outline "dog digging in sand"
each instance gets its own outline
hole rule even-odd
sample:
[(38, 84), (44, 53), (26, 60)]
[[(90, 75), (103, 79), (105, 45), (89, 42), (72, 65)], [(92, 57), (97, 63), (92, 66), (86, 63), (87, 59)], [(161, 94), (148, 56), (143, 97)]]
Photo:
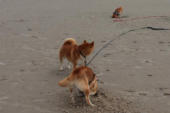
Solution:
[(68, 87), (70, 89), (72, 102), (74, 103), (74, 99), (72, 91), (73, 91), (73, 86), (75, 86), (81, 91), (84, 93), (86, 101), (89, 105), (94, 106), (95, 106), (95, 105), (91, 103), (90, 99), (90, 95), (95, 95), (97, 91), (98, 86), (97, 83), (96, 75), (93, 73), (92, 69), (86, 66), (80, 66), (80, 67), (73, 69), (73, 70), (70, 75), (63, 80), (59, 81), (58, 85), (62, 87)]
[[(69, 38), (65, 40), (64, 43), (61, 48), (59, 52), (60, 68), (60, 70), (63, 70), (63, 60), (65, 57), (68, 61), (69, 62), (71, 62), (73, 66), (73, 68), (75, 68), (79, 59), (81, 59), (83, 62), (83, 57), (85, 60), (86, 56), (91, 55), (89, 54), (93, 51), (94, 47), (94, 41), (90, 43), (88, 43), (85, 39), (84, 42), (82, 44), (78, 45), (77, 46), (77, 42), (72, 38)], [(71, 68), (70, 64), (68, 63), (68, 68)]]

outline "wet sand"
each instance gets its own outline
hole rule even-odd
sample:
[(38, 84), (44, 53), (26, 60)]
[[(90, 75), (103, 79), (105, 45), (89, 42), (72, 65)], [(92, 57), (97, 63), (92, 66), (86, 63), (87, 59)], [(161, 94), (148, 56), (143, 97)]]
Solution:
[[(120, 34), (130, 30), (148, 26), (166, 28), (170, 28), (170, 13), (169, 0), (104, 0), (71, 0), (69, 1), (63, 0), (0, 0), (0, 113), (119, 113), (170, 113), (170, 58), (170, 30), (155, 31), (148, 29), (143, 29), (130, 32), (118, 39)], [(59, 66), (58, 55), (58, 51), (64, 39), (69, 37), (73, 37), (80, 43), (84, 40), (95, 41), (95, 49), (92, 55), (88, 57), (88, 61), (94, 55), (97, 50), (110, 40), (116, 38), (118, 38), (100, 53), (89, 66), (94, 70), (99, 80), (99, 91), (98, 96), (91, 98), (96, 107), (92, 108), (86, 104), (84, 98), (76, 96), (76, 104), (72, 104), (69, 97), (69, 91), (58, 86), (57, 82), (67, 76), (71, 70), (58, 71)], [(119, 6), (123, 7), (124, 11), (122, 16), (127, 17), (124, 20), (128, 19), (130, 21), (113, 22), (111, 16), (114, 9)], [(142, 18), (150, 16), (168, 16), (166, 17), (160, 17)]]

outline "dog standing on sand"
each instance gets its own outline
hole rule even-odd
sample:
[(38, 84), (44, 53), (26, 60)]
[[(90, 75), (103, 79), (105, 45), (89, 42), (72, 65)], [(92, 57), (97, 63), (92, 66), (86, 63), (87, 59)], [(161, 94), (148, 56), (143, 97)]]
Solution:
[[(86, 56), (87, 56), (93, 51), (94, 47), (94, 41), (90, 43), (88, 43), (85, 39), (84, 42), (82, 44), (78, 45), (77, 46), (77, 41), (76, 43), (75, 39), (71, 38), (67, 38), (64, 42), (64, 43), (61, 48), (59, 52), (60, 68), (60, 70), (63, 70), (63, 59), (65, 58), (70, 62), (71, 62), (73, 66), (73, 70), (75, 68), (79, 59), (83, 60), (82, 56), (83, 57), (86, 58)], [(71, 68), (69, 64), (68, 63), (68, 68)]]
[(98, 86), (96, 76), (93, 72), (92, 69), (86, 66), (80, 66), (80, 67), (73, 69), (73, 70), (70, 75), (63, 80), (61, 80), (58, 84), (59, 86), (64, 87), (69, 87), (71, 93), (71, 97), (74, 104), (74, 98), (72, 93), (73, 87), (74, 86), (75, 86), (81, 91), (84, 93), (86, 101), (89, 105), (94, 106), (95, 106), (95, 105), (91, 103), (90, 99), (90, 95), (92, 95), (96, 94)]

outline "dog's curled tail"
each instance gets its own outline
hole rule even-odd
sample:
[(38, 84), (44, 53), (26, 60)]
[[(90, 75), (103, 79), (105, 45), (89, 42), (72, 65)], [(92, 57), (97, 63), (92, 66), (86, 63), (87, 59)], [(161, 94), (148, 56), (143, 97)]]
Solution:
[(76, 40), (73, 38), (67, 38), (63, 41), (65, 42), (70, 41), (75, 44), (77, 44)]
[(70, 82), (69, 77), (64, 78), (63, 80), (59, 81), (58, 85), (62, 87), (66, 87), (70, 84), (71, 80)]

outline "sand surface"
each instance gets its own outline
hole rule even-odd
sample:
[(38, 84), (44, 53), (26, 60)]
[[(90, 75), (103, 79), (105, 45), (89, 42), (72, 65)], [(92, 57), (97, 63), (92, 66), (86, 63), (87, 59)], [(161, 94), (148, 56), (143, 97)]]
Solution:
[[(76, 104), (72, 104), (69, 97), (69, 91), (58, 86), (57, 82), (67, 76), (71, 70), (58, 71), (59, 62), (58, 61), (58, 51), (64, 39), (69, 37), (73, 37), (80, 43), (84, 40), (95, 41), (95, 49), (92, 55), (88, 57), (88, 61), (94, 55), (96, 51), (108, 41), (115, 38), (120, 34), (129, 30), (148, 26), (166, 28), (170, 28), (170, 0), (0, 0), (0, 113), (170, 113), (170, 31), (166, 30), (160, 31), (156, 31), (145, 29), (130, 32), (113, 42), (98, 55), (89, 66), (94, 70), (99, 80), (99, 94), (95, 97), (91, 97), (92, 101), (96, 106), (95, 108), (88, 107), (83, 98), (76, 95)], [(113, 22), (111, 16), (114, 9), (119, 6), (123, 7), (124, 11), (122, 16), (127, 17), (121, 19), (129, 21)], [(156, 17), (142, 18), (150, 16), (168, 16), (166, 17)], [(137, 17), (139, 19), (133, 19)]]

